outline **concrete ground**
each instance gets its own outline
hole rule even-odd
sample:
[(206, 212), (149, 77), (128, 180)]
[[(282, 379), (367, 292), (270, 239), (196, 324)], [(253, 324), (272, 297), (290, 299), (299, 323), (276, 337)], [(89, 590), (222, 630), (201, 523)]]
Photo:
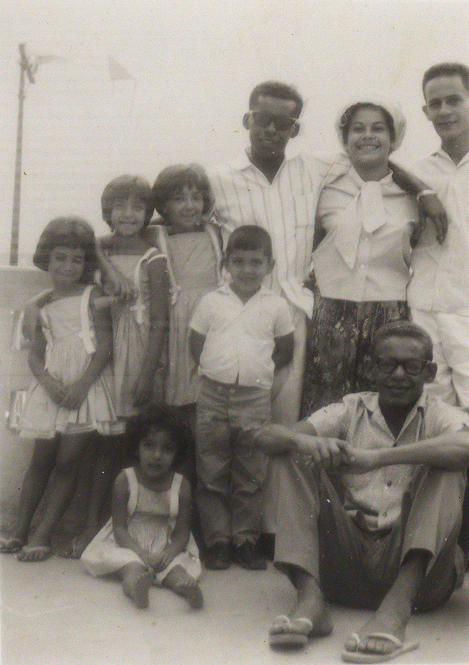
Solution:
[[(205, 599), (204, 610), (191, 611), (183, 600), (167, 590), (152, 587), (149, 610), (137, 610), (123, 594), (119, 582), (112, 580), (96, 580), (86, 574), (80, 562), (53, 557), (42, 563), (21, 563), (12, 555), (0, 555), (2, 579), (2, 665), (235, 665), (255, 665), (307, 663), (313, 665), (340, 663), (343, 642), (348, 634), (365, 623), (370, 613), (336, 606), (330, 608), (335, 626), (331, 637), (313, 640), (300, 651), (274, 651), (268, 646), (267, 635), (272, 619), (289, 608), (295, 596), (287, 580), (269, 564), (268, 571), (250, 572), (233, 565), (228, 571), (205, 571), (201, 584)], [(398, 658), (396, 663), (469, 663), (469, 573), (462, 588), (455, 592), (445, 607), (436, 612), (412, 617), (407, 632), (407, 639), (420, 641), (420, 648)]]

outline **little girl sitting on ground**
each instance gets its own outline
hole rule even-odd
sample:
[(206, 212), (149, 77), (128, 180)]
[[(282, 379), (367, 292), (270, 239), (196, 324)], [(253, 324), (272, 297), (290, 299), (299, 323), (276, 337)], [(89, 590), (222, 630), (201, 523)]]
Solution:
[(202, 570), (196, 544), (190, 531), (191, 499), (190, 485), (184, 477), (175, 471), (185, 452), (186, 432), (172, 415), (160, 408), (153, 405), (132, 423), (129, 435), (138, 447), (139, 463), (122, 471), (116, 479), (113, 490), (112, 517), (91, 542), (83, 553), (82, 560), (88, 572), (95, 577), (117, 572), (122, 580), (124, 593), (130, 597), (138, 608), (147, 608), (149, 603), (149, 588), (152, 583), (168, 588), (187, 599), (191, 607), (197, 609), (203, 606), (203, 597), (198, 582)]

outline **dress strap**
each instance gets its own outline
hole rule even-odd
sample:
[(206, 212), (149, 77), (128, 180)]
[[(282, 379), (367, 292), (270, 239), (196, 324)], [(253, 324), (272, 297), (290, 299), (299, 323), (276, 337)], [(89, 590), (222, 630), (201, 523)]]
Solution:
[(178, 514), (179, 510), (179, 494), (182, 480), (183, 476), (178, 473), (174, 473), (172, 484), (170, 490), (170, 500), (169, 519), (174, 523)]
[(129, 486), (129, 498), (127, 507), (129, 516), (135, 512), (137, 504), (138, 494), (138, 482), (136, 474), (134, 469), (135, 468), (132, 467), (124, 469), (125, 474), (126, 474)]
[(140, 287), (141, 283), (140, 279), (141, 275), (141, 267), (143, 262), (147, 260), (151, 260), (152, 258), (156, 258), (156, 250), (154, 247), (150, 247), (140, 258), (137, 263), (134, 270), (134, 283), (137, 289), (137, 298), (135, 304), (130, 307), (134, 314), (135, 319), (138, 324), (142, 324), (144, 320), (143, 313), (147, 307), (144, 303)]
[(93, 332), (90, 324), (89, 307), (90, 294), (94, 287), (94, 284), (89, 284), (84, 290), (80, 300), (80, 319), (81, 329), (79, 336), (82, 340), (84, 346), (87, 353), (91, 354), (96, 350)]

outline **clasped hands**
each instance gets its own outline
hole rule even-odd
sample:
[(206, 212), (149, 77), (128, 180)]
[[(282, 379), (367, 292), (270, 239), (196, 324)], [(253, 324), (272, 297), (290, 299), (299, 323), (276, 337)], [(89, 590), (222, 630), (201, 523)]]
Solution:
[(378, 467), (377, 450), (355, 448), (343, 440), (298, 432), (279, 424), (271, 424), (258, 429), (253, 435), (254, 441), (264, 453), (270, 456), (282, 455), (291, 452), (297, 452), (310, 457), (312, 466), (326, 470), (341, 470), (354, 473), (364, 473)]

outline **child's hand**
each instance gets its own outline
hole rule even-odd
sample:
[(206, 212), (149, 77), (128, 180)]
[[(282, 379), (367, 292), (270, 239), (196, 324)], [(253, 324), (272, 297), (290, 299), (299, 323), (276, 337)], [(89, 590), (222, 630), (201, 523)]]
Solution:
[(47, 374), (41, 379), (41, 384), (46, 392), (52, 400), (54, 402), (60, 406), (67, 393), (67, 389), (64, 385), (60, 380), (55, 378), (48, 374)]
[(156, 555), (150, 555), (151, 563), (152, 567), (155, 572), (159, 572), (163, 570), (168, 567), (173, 560), (176, 554), (170, 547), (166, 547), (160, 554)]
[(144, 366), (139, 376), (131, 390), (131, 394), (134, 406), (141, 406), (149, 402), (151, 399), (153, 391), (153, 382), (155, 373), (151, 367), (149, 369)]
[(71, 384), (66, 387), (66, 392), (60, 404), (63, 407), (72, 410), (78, 409), (81, 405), (86, 397), (90, 387), (87, 382), (84, 382), (80, 379)]
[(22, 334), (25, 339), (32, 341), (34, 337), (37, 325), (39, 318), (39, 309), (36, 304), (32, 303), (26, 305), (24, 309), (22, 327)]
[(122, 300), (130, 302), (134, 301), (137, 298), (138, 292), (133, 281), (129, 279), (119, 271), (115, 269), (108, 271), (106, 280), (104, 286), (104, 291), (109, 295), (113, 295), (117, 296)]

